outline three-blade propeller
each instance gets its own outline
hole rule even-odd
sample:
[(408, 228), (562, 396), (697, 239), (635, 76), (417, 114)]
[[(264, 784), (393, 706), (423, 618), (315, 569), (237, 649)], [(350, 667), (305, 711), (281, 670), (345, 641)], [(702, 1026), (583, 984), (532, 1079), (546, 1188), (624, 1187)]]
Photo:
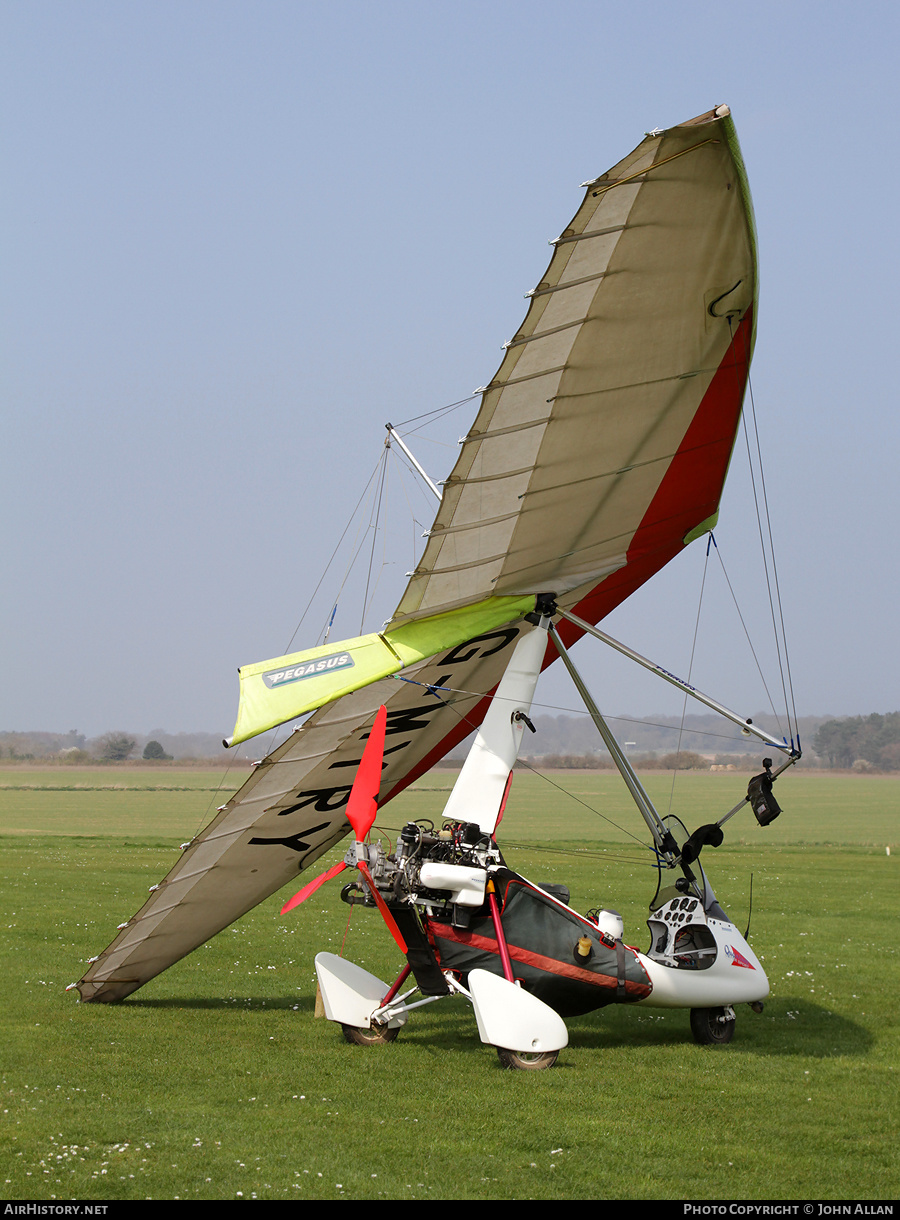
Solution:
[[(383, 704), (378, 710), (355, 777), (349, 797), (346, 816), (354, 832), (357, 845), (357, 865), (362, 877), (396, 942), (403, 953), (407, 953), (407, 945), (389, 909), (378, 891), (369, 869), (363, 844), (373, 825), (377, 812), (377, 798), (380, 786), (386, 727), (386, 708)], [(317, 877), (298, 892), (281, 910), (283, 915), (300, 904), (323, 884), (348, 868), (347, 862), (342, 861)]]

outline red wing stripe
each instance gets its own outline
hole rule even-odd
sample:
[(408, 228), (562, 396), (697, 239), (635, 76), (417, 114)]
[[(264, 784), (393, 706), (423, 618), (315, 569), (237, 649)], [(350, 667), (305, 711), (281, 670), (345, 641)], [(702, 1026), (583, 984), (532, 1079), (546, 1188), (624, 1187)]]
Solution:
[[(615, 989), (618, 985), (616, 977), (597, 974), (537, 953), (508, 944), (509, 952), (513, 960), (541, 970), (599, 987)], [(496, 940), (469, 932), (461, 932), (449, 926), (430, 921), (432, 931), (436, 937), (469, 947), (482, 950), (500, 956)], [(626, 980), (626, 991), (644, 994), (648, 991), (647, 985)]]

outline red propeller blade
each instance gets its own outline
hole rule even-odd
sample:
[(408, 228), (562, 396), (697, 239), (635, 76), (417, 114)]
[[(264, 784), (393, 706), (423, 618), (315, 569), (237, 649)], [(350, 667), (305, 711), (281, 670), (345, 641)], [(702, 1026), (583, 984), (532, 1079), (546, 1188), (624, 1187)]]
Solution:
[[(362, 843), (371, 829), (377, 813), (377, 797), (380, 786), (386, 729), (386, 708), (382, 704), (377, 713), (356, 774), (348, 801), (347, 818), (355, 834), (357, 842)], [(407, 946), (393, 917), (377, 889), (366, 862), (359, 861), (358, 866), (391, 933), (403, 953), (407, 953)], [(297, 893), (282, 909), (281, 914), (286, 913), (301, 903), (327, 881), (348, 867), (346, 862), (342, 861), (317, 877)]]
[(381, 914), (401, 952), (406, 955), (408, 951), (406, 943), (389, 909), (378, 891), (367, 865), (360, 860), (356, 866), (362, 874)]
[(342, 861), (338, 864), (333, 866), (310, 882), (293, 897), (281, 910), (281, 914), (286, 913), (301, 903), (319, 888), (323, 883), (337, 875), (347, 867), (346, 862)]
[(361, 759), (351, 791), (347, 808), (347, 818), (359, 842), (364, 841), (374, 822), (377, 811), (376, 800), (380, 787), (386, 724), (386, 709), (383, 704), (378, 711)]

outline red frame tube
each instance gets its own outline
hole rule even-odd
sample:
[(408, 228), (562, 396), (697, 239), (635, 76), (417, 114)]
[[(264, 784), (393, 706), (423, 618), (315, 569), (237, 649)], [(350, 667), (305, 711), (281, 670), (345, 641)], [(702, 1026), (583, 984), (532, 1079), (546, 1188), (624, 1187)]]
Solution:
[(504, 976), (510, 982), (515, 982), (511, 960), (502, 926), (498, 904), (493, 882), (488, 882), (488, 895), (491, 914), (498, 945)]
[(408, 963), (403, 969), (394, 983), (381, 1001), (382, 1005), (390, 1002), (399, 992), (411, 972), (411, 968)]

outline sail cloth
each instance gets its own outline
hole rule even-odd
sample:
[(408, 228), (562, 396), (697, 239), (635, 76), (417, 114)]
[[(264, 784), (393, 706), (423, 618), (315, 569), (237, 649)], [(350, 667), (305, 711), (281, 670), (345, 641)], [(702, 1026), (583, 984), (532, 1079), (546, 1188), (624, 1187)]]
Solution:
[[(732, 349), (734, 329), (752, 314), (756, 281), (749, 200), (729, 116), (708, 116), (656, 137), (650, 137), (608, 173), (588, 184), (582, 206), (557, 241), (550, 265), (533, 293), (526, 319), (506, 348), (505, 360), (484, 393), (481, 408), (449, 479), (421, 562), (400, 603), (394, 622), (495, 595), (547, 590), (561, 594), (580, 586), (594, 585), (628, 561), (636, 533), (683, 444), (698, 407)], [(750, 338), (745, 334), (731, 360), (745, 361)], [(722, 442), (730, 448), (732, 419), (723, 419)], [(715, 441), (708, 428), (697, 439), (704, 446)], [(732, 368), (730, 389), (733, 395), (740, 381)]]
[(399, 625), (396, 629), (372, 634), (246, 666), (239, 669), (240, 687), (239, 711), (233, 736), (223, 744), (230, 746), (273, 728), (448, 648), (526, 614), (534, 609), (534, 597), (498, 597)]
[[(748, 188), (730, 112), (721, 106), (685, 124), (648, 135), (632, 153), (586, 186), (583, 203), (559, 238), (520, 328), (509, 342), (449, 477), (420, 562), (383, 634), (426, 619), (441, 638), (441, 616), (495, 599), (512, 597), (510, 618), (448, 643), (393, 674), (329, 700), (258, 766), (76, 985), (83, 1000), (120, 1000), (288, 883), (350, 831), (344, 811), (369, 728), (381, 703), (388, 707), (381, 807), (479, 726), (520, 632), (534, 629), (521, 617), (528, 598), (548, 591), (587, 622), (596, 623), (714, 523), (737, 427), (753, 344), (757, 279), (754, 229)], [(567, 647), (582, 634), (566, 621), (558, 630)]]

